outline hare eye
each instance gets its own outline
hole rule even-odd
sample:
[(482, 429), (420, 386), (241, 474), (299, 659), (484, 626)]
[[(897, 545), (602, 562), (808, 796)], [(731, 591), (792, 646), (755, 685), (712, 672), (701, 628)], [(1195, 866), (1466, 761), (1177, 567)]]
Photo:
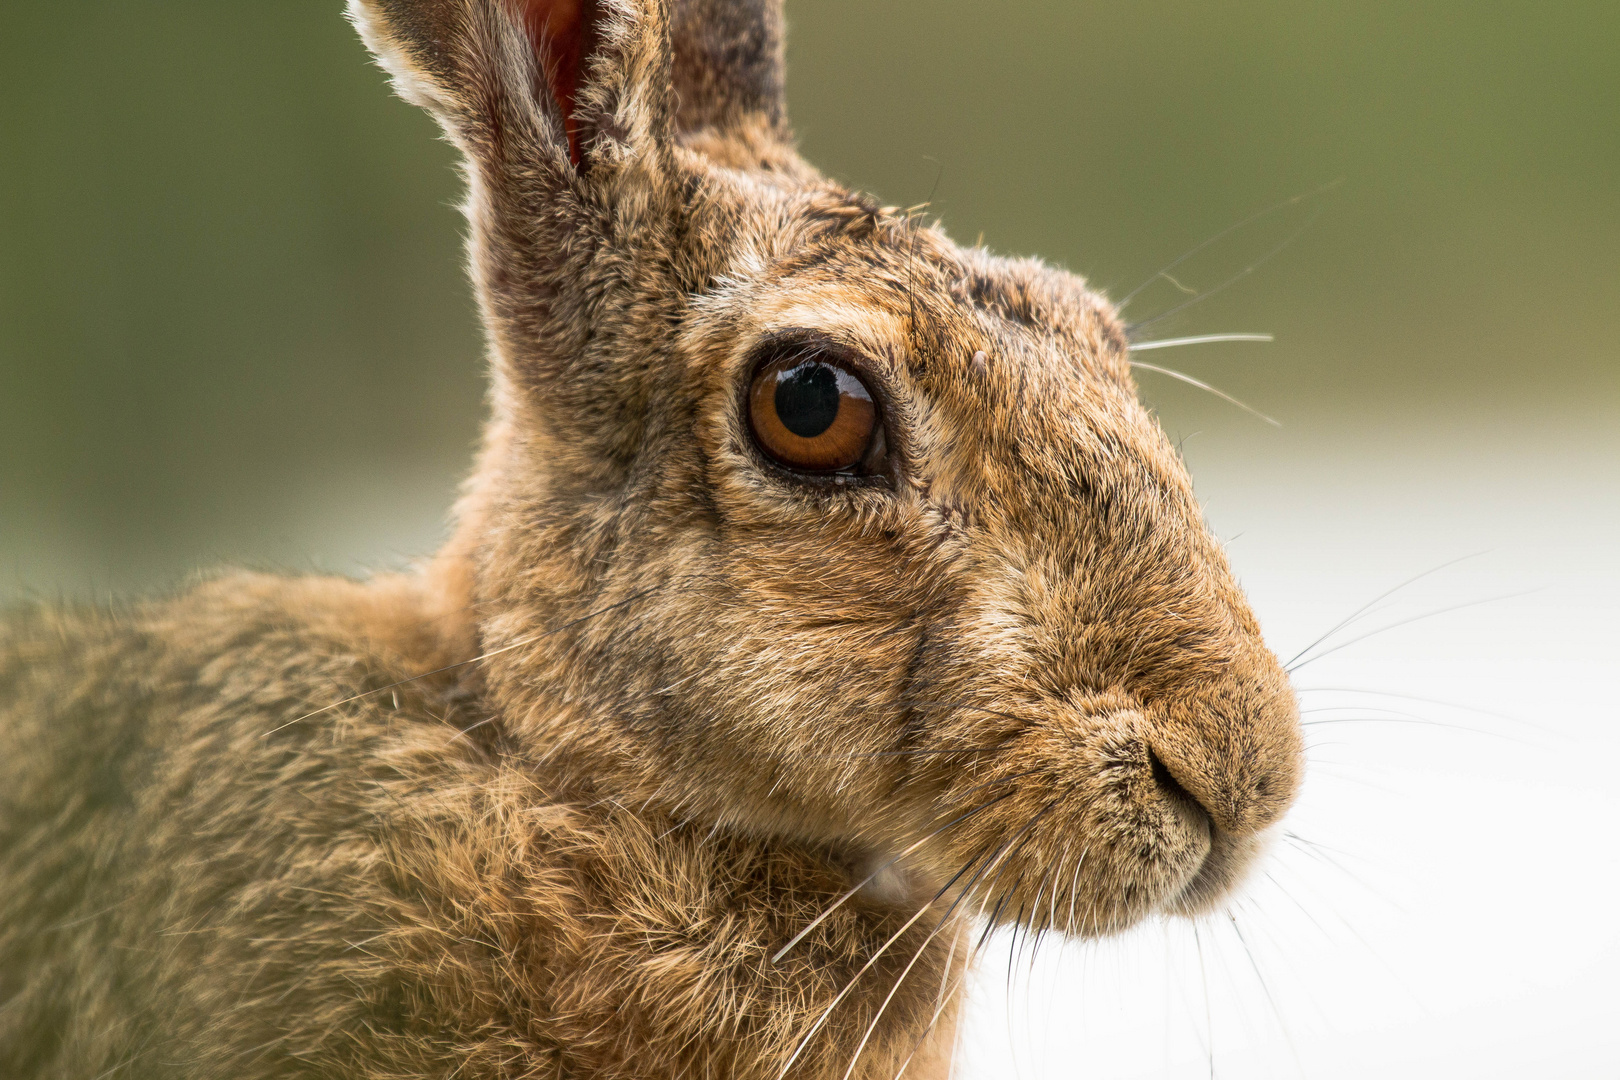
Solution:
[(787, 468), (812, 473), (849, 472), (869, 462), (879, 428), (877, 406), (867, 385), (848, 368), (823, 356), (798, 352), (769, 359), (756, 370), (748, 397), (749, 424), (755, 440), (768, 457)]

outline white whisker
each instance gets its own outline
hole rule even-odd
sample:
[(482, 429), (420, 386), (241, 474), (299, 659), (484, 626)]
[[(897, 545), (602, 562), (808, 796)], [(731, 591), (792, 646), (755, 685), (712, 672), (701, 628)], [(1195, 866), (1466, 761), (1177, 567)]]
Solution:
[(1233, 396), (1210, 385), (1176, 370), (1134, 360), (1130, 362), (1133, 369), (1142, 369), (1171, 377), (1212, 394), (1249, 413), (1275, 427), (1282, 427), (1281, 422), (1263, 413)]
[(964, 813), (933, 832), (923, 837), (880, 866), (860, 882), (842, 894), (818, 916), (771, 957), (772, 964), (779, 963), (781, 959), (836, 910), (885, 871), (949, 828), (1011, 796), (1015, 792), (1009, 792), (991, 801)]
[[(850, 1080), (860, 1057), (887, 1009), (900, 987), (934, 939), (945, 926), (948, 920), (942, 920), (926, 937), (895, 981), (867, 1028), (851, 1059), (842, 1080)], [(947, 960), (947, 973), (950, 968)], [(953, 942), (952, 955), (955, 947)]]
[(1267, 333), (1217, 333), (1130, 343), (1128, 350), (1132, 353), (1199, 344), (1231, 342), (1274, 342), (1274, 335)]

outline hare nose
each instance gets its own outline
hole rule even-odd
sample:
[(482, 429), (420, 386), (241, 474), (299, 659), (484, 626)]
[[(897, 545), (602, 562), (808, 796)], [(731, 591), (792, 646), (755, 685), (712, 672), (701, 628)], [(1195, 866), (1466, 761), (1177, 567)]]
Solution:
[(1150, 748), (1148, 752), (1150, 772), (1155, 785), (1162, 793), (1187, 805), (1196, 807), (1207, 816), (1211, 816), (1208, 810), (1184, 785), (1179, 782), (1159, 755)]
[(1296, 706), (1291, 692), (1233, 694), (1228, 692), (1200, 696), (1167, 709), (1151, 735), (1150, 762), (1157, 787), (1200, 806), (1219, 829), (1240, 836), (1259, 832), (1280, 819), (1294, 799), (1302, 779), (1303, 745)]

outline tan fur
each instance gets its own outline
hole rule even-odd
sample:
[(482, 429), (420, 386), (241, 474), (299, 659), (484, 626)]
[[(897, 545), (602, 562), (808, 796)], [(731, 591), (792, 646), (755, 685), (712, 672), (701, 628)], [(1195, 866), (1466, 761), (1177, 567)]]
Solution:
[[(1225, 895), (1298, 788), (1301, 744), (1293, 695), (1202, 519), (1180, 460), (1136, 397), (1117, 315), (1079, 280), (1033, 261), (1000, 259), (824, 180), (793, 152), (781, 98), (780, 11), (767, 0), (604, 0), (576, 114), (584, 156), (576, 169), (535, 49), (504, 0), (352, 0), (351, 16), (404, 95), (434, 112), (467, 159), (472, 271), (490, 340), (493, 412), (451, 543), (422, 573), (363, 582), (231, 576), (120, 613), (25, 610), (0, 629), (0, 1074), (9, 1077), (744, 1078), (944, 1075), (975, 913), (1036, 929), (1107, 934), (1155, 912), (1198, 912)], [(780, 474), (752, 449), (740, 405), (753, 343), (792, 327), (818, 331), (859, 353), (882, 392), (897, 470), (893, 483), (804, 485)]]

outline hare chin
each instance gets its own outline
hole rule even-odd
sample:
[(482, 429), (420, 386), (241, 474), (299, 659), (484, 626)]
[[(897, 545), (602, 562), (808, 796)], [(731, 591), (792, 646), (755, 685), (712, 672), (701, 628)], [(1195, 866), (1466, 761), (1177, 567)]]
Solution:
[[(1153, 916), (1196, 919), (1219, 909), (1243, 883), (1266, 846), (1266, 834), (1238, 834), (1216, 827), (1205, 810), (1192, 800), (1178, 801), (1176, 814), (1136, 830), (1121, 829), (1127, 839), (1117, 844), (1116, 851), (1143, 850), (1140, 862), (1128, 857), (1113, 864), (1114, 881), (1093, 884), (1092, 900), (1085, 907), (1090, 918), (1062, 928), (1086, 936), (1106, 936), (1127, 930)], [(1056, 928), (1062, 921), (1045, 920)]]
[(1159, 913), (1192, 919), (1210, 913), (1229, 897), (1246, 878), (1248, 871), (1268, 844), (1266, 835), (1237, 836), (1221, 830), (1212, 830), (1209, 847), (1198, 869), (1181, 887), (1170, 894), (1159, 906)]
[(1196, 919), (1217, 909), (1245, 882), (1250, 871), (1266, 848), (1268, 833), (1237, 834), (1217, 826), (1203, 807), (1187, 796), (1181, 808), (1184, 812), (1160, 826), (1168, 833), (1182, 835), (1161, 837), (1168, 847), (1178, 840), (1199, 853), (1178, 880), (1166, 881), (1160, 897), (1149, 900), (1141, 914), (1143, 918), (1150, 914)]

